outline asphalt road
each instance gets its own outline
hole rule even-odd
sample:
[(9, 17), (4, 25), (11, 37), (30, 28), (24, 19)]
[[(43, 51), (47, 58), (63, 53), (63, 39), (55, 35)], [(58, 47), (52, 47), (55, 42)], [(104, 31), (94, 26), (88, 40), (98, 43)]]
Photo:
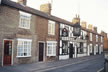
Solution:
[(77, 58), (70, 59), (57, 61), (51, 62), (44, 62), (40, 63), (39, 61), (39, 63), (25, 64), (10, 66), (8, 66), (0, 67), (0, 72), (96, 72), (101, 69), (104, 65), (104, 55), (96, 55), (94, 56), (89, 56)]
[(108, 51), (105, 51), (104, 54), (106, 60), (105, 61), (105, 71), (108, 72)]
[[(104, 67), (104, 58), (102, 57), (96, 57), (96, 58), (88, 60), (78, 62), (74, 63), (71, 64), (71, 63), (67, 65), (57, 67), (53, 68), (46, 69), (46, 71), (44, 69), (44, 72), (97, 72), (99, 70)], [(41, 71), (40, 70), (40, 72), (41, 72)]]

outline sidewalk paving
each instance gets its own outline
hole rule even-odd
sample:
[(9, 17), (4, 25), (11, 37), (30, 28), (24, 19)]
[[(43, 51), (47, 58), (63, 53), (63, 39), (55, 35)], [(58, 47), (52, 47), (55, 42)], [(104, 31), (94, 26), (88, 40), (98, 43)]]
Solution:
[(0, 67), (0, 72), (38, 72), (40, 70), (49, 69), (50, 68), (62, 66), (67, 64), (71, 64), (76, 63), (83, 61), (88, 61), (96, 58), (97, 57), (98, 58), (103, 57), (104, 58), (103, 54), (101, 55), (89, 56), (77, 58), (70, 59), (57, 61), (49, 62), (41, 62), (29, 64), (23, 64), (12, 66), (8, 66)]

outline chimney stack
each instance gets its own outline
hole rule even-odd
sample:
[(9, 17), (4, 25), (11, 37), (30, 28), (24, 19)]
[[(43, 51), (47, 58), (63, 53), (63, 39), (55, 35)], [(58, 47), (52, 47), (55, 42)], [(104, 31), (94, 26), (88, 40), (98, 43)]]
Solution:
[(51, 4), (49, 3), (44, 4), (40, 5), (40, 11), (41, 11), (50, 15), (51, 13)]
[(98, 33), (97, 32), (97, 27), (94, 27), (94, 32)]
[(86, 28), (86, 22), (84, 21), (82, 22), (81, 23), (81, 27)]
[(18, 3), (24, 5), (26, 5), (27, 1), (28, 0), (18, 0)]
[(108, 38), (108, 34), (103, 31), (101, 31), (101, 35), (105, 36), (104, 37), (104, 38)]
[(80, 25), (80, 19), (79, 15), (76, 15), (76, 17), (72, 19), (72, 23), (74, 24), (79, 23)]
[(90, 29), (91, 31), (93, 27), (90, 23), (88, 26), (89, 31)]

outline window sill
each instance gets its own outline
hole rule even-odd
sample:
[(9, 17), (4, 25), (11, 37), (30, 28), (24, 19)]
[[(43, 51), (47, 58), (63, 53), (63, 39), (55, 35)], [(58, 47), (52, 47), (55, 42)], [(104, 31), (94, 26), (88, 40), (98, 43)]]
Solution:
[(55, 56), (57, 55), (47, 55), (47, 57)]
[(30, 57), (32, 56), (15, 56), (18, 58), (25, 58)]
[(21, 27), (19, 25), (19, 28), (25, 29), (29, 29), (31, 28)]
[(48, 36), (55, 36), (55, 34), (48, 34)]

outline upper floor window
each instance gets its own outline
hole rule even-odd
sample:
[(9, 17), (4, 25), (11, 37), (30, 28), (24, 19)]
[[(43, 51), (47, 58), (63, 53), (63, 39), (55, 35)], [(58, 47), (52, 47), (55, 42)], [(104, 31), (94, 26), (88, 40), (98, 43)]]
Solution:
[(90, 33), (90, 41), (92, 41), (92, 33)]
[(82, 35), (83, 39), (86, 39), (87, 32), (82, 30)]
[(98, 42), (98, 35), (96, 35), (96, 42)]
[(31, 14), (30, 14), (23, 12), (20, 11), (20, 16), (19, 27), (21, 28), (30, 29), (30, 24)]
[(48, 26), (48, 34), (51, 35), (55, 35), (55, 22), (50, 20), (49, 19)]
[(32, 40), (26, 39), (18, 39), (17, 50), (17, 57), (27, 57), (31, 56), (31, 46)]
[(103, 42), (103, 37), (101, 35), (101, 42)]

